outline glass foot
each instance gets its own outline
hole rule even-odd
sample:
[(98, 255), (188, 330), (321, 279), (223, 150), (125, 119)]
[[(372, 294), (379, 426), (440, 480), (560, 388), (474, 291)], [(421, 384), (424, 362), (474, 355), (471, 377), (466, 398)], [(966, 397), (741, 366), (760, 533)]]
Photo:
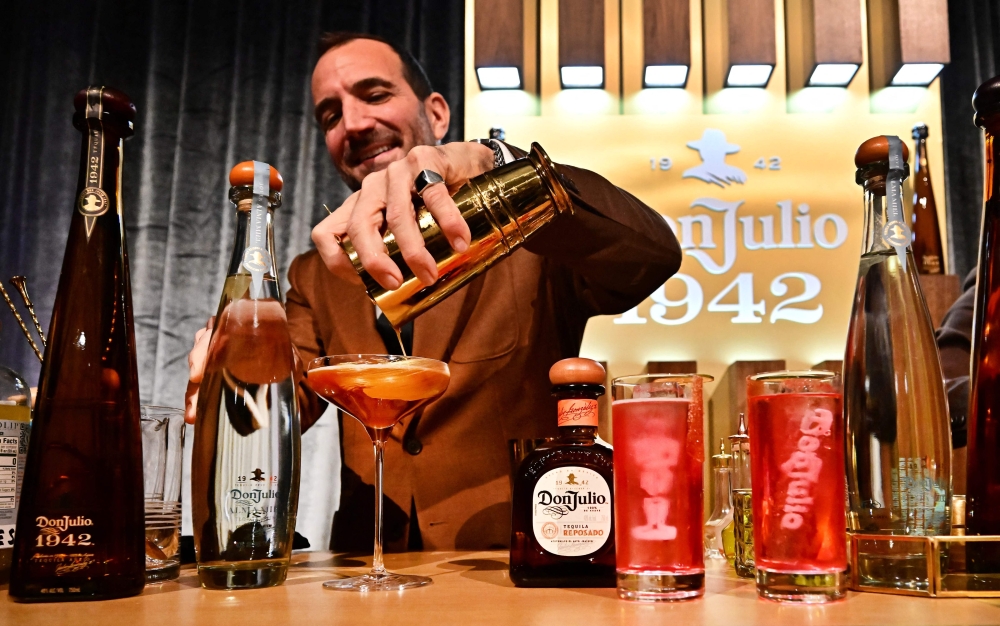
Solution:
[(832, 602), (845, 598), (847, 585), (846, 572), (822, 573), (789, 573), (775, 572), (763, 569), (757, 569), (756, 584), (759, 597), (772, 601), (807, 603), (811, 604)]
[(354, 577), (327, 581), (323, 583), (323, 587), (327, 589), (362, 592), (375, 591), (391, 591), (400, 590), (428, 585), (433, 582), (431, 578), (420, 576), (404, 575), (387, 572), (377, 573), (370, 573)]
[(704, 582), (704, 573), (676, 573), (653, 571), (619, 570), (617, 574), (617, 588), (618, 594), (621, 599), (645, 602), (656, 602), (686, 600), (703, 596), (705, 591)]

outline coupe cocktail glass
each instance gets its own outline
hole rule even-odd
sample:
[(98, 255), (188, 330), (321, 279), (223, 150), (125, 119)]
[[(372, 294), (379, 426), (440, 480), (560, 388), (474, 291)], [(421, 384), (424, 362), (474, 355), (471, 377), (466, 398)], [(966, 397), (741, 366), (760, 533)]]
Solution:
[(808, 371), (765, 373), (749, 377), (747, 391), (757, 592), (762, 598), (783, 601), (818, 603), (840, 599), (845, 596), (847, 560), (846, 549), (844, 427), (839, 375), (829, 372)]
[(306, 381), (315, 392), (361, 422), (373, 442), (375, 458), (375, 535), (372, 571), (361, 576), (324, 582), (324, 588), (355, 591), (399, 590), (430, 584), (432, 579), (426, 577), (395, 574), (385, 570), (382, 555), (382, 514), (383, 506), (382, 481), (384, 446), (394, 425), (444, 393), (449, 384), (450, 372), (446, 363), (428, 358), (381, 355), (341, 355), (316, 358), (309, 364)]
[(703, 500), (703, 430), (702, 377), (697, 375), (672, 376), (646, 375), (620, 378), (613, 380), (613, 416), (616, 554), (619, 598), (649, 601), (679, 600), (704, 595)]

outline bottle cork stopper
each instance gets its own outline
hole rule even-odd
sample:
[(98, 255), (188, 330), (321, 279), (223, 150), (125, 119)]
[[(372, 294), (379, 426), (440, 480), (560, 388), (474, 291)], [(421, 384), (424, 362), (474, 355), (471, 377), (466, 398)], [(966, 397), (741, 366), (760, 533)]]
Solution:
[[(1000, 76), (996, 76), (980, 85), (976, 90), (972, 98), (972, 105), (975, 112), (975, 122), (977, 126), (986, 127), (986, 118), (991, 118), (1000, 112)], [(991, 126), (995, 126), (996, 120), (991, 120)]]
[(580, 384), (596, 384), (603, 385), (606, 381), (606, 372), (603, 366), (596, 361), (584, 358), (569, 358), (558, 361), (550, 368), (549, 377), (552, 385)]
[(102, 89), (101, 96), (101, 103), (105, 113), (115, 116), (127, 122), (135, 122), (136, 108), (129, 96), (114, 88), (94, 85), (83, 89), (77, 92), (74, 98), (74, 106), (77, 113), (84, 115), (87, 103), (87, 92), (91, 89)]
[[(231, 170), (229, 176), (230, 185), (234, 187), (248, 185), (253, 185), (254, 173), (253, 161), (244, 161), (234, 166)], [(275, 167), (270, 166), (270, 175), (269, 184), (271, 192), (281, 191), (283, 187), (283, 178)]]
[[(889, 154), (889, 145), (887, 137), (883, 136), (878, 136), (867, 140), (860, 145), (855, 156), (855, 165), (860, 168), (880, 162), (888, 162)], [(904, 162), (907, 162), (909, 157), (909, 150), (906, 144), (902, 143), (902, 157)]]

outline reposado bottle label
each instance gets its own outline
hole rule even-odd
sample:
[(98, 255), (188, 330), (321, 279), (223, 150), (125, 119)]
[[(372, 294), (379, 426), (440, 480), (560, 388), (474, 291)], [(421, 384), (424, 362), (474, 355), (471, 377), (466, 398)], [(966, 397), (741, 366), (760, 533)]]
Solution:
[(591, 554), (603, 547), (611, 535), (613, 513), (611, 491), (608, 484), (600, 474), (588, 468), (570, 466), (554, 469), (544, 474), (535, 485), (533, 496), (533, 528), (535, 537), (541, 547), (551, 553), (563, 556), (581, 556)]

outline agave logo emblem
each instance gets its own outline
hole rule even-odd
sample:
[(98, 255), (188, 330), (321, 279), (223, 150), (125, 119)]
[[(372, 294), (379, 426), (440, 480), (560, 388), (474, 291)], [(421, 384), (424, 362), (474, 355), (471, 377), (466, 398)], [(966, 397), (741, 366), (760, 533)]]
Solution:
[(701, 139), (687, 143), (686, 146), (699, 152), (703, 164), (688, 169), (683, 173), (682, 178), (696, 178), (708, 183), (723, 187), (734, 182), (742, 184), (746, 182), (747, 176), (742, 169), (725, 163), (726, 155), (738, 153), (741, 146), (728, 143), (724, 132), (717, 129), (705, 129)]

